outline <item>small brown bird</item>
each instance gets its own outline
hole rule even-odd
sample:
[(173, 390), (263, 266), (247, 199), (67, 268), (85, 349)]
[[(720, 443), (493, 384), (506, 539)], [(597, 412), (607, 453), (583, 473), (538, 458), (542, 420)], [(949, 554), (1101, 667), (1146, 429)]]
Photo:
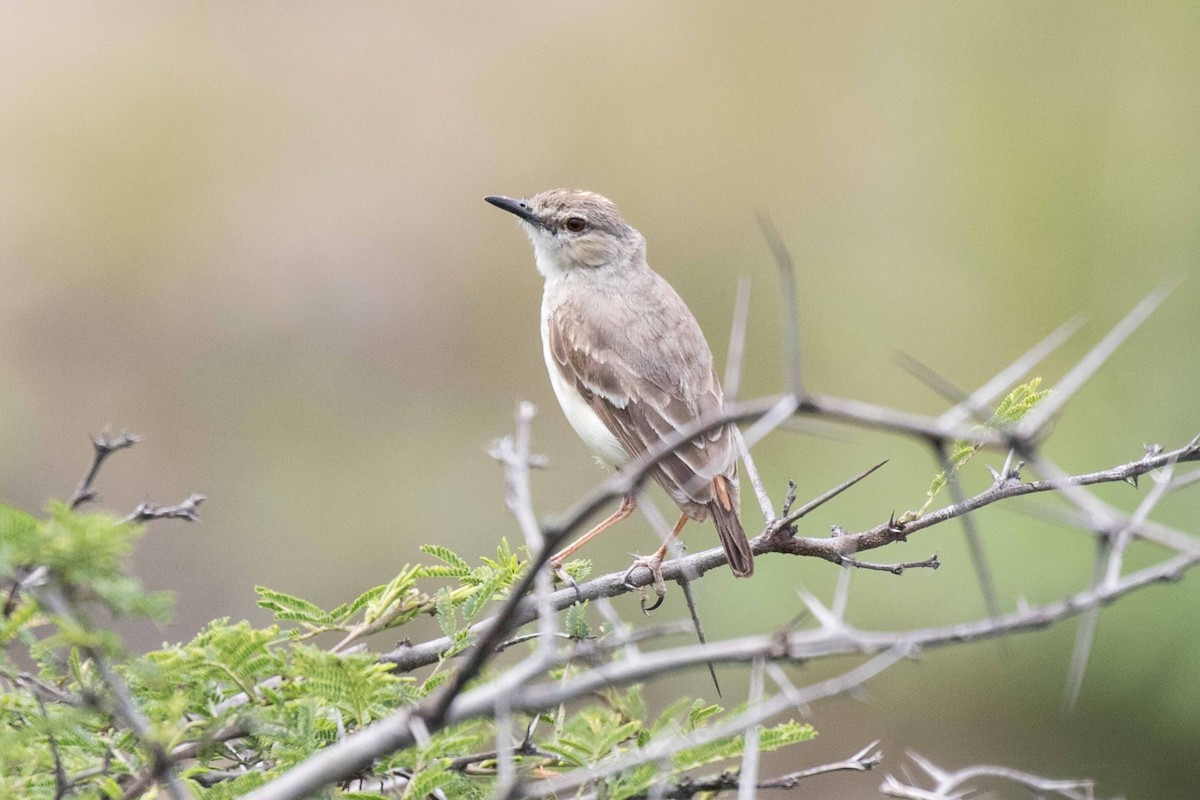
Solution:
[[(714, 418), (721, 413), (723, 398), (709, 347), (693, 314), (668, 282), (648, 267), (643, 236), (624, 220), (611, 200), (591, 192), (560, 189), (543, 192), (524, 200), (498, 196), (485, 197), (486, 201), (517, 216), (533, 244), (537, 269), (546, 278), (540, 316), (543, 351), (554, 392), (571, 426), (598, 457), (618, 469), (697, 421)], [(656, 465), (651, 474), (683, 512), (672, 534), (677, 537), (689, 519), (704, 521), (711, 513), (730, 567), (737, 577), (751, 576), (754, 566), (752, 550), (739, 520), (738, 447), (733, 425), (727, 425), (687, 442)], [(585, 543), (635, 511), (636, 496), (626, 496), (618, 510), (551, 559), (552, 570), (561, 575), (561, 565)], [(636, 561), (630, 571), (642, 565), (651, 570), (661, 585), (661, 563), (669, 547), (666, 542), (654, 556)]]

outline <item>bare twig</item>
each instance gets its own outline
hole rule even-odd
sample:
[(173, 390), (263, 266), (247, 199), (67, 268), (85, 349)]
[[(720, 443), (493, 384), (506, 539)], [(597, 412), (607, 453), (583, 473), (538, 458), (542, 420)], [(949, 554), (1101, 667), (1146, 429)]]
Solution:
[[(662, 541), (668, 544), (671, 554), (676, 557), (683, 551), (683, 542), (678, 538), (673, 538), (672, 529), (655, 504), (648, 498), (642, 498), (639, 502), (639, 509), (650, 522)], [(699, 576), (685, 570), (678, 581), (698, 640), (702, 643), (707, 642), (703, 626), (692, 590), (692, 584)], [(719, 679), (713, 665), (709, 665), (709, 673), (718, 696), (722, 695)], [(644, 594), (641, 602), (643, 613), (648, 614), (650, 610), (645, 604)]]
[[(1049, 480), (1041, 480), (1023, 483), (1015, 480), (1002, 481), (961, 503), (956, 503), (899, 526), (892, 520), (860, 533), (820, 540), (796, 538), (790, 539), (772, 539), (769, 548), (764, 541), (763, 552), (785, 552), (814, 555), (836, 562), (836, 556), (848, 555), (904, 539), (919, 531), (1005, 499), (1050, 491), (1064, 491), (1068, 488), (1127, 480), (1130, 476), (1141, 475), (1163, 466), (1173, 459), (1181, 462), (1200, 460), (1200, 447), (1190, 445), (1147, 459), (1141, 459), (1101, 471)], [(761, 540), (755, 539), (756, 552)]]
[(953, 408), (958, 408), (978, 418), (980, 422), (986, 421), (987, 417), (984, 406), (973, 402), (971, 396), (942, 375), (916, 358), (904, 352), (897, 352), (895, 358), (898, 365), (911, 375), (944, 398), (956, 404)]
[(1161, 475), (1155, 478), (1155, 485), (1139, 505), (1126, 524), (1121, 527), (1112, 541), (1112, 551), (1104, 567), (1103, 580), (1110, 585), (1115, 584), (1119, 579), (1124, 556), (1127, 548), (1136, 531), (1146, 523), (1150, 514), (1163, 498), (1173, 487), (1172, 479), (1174, 462), (1170, 462), (1163, 467)]
[[(1097, 538), (1093, 582), (1113, 586), (1118, 581), (1126, 549), (1134, 534), (1146, 521), (1151, 511), (1161, 500), (1170, 488), (1174, 462), (1168, 462), (1155, 486), (1146, 496), (1126, 524), (1113, 534), (1107, 530), (1096, 531), (1101, 535)], [(1078, 701), (1098, 622), (1098, 607), (1084, 615), (1078, 630), (1066, 686), (1065, 703), (1068, 708), (1073, 708)]]
[(907, 436), (960, 439), (992, 448), (1007, 448), (1010, 441), (999, 432), (983, 429), (965, 422), (955, 423), (943, 423), (936, 418), (857, 400), (809, 393), (797, 412), (804, 416), (816, 416), (830, 421)]
[(727, 402), (733, 402), (739, 393), (743, 366), (746, 335), (749, 316), (749, 306), (751, 283), (750, 279), (743, 275), (739, 279), (735, 300), (733, 320), (727, 355), (724, 385), (724, 395)]
[(1124, 318), (1082, 359), (1058, 382), (1053, 393), (1033, 408), (1017, 426), (1017, 434), (1024, 439), (1031, 439), (1040, 433), (1046, 425), (1119, 347), (1181, 283), (1181, 278), (1162, 284), (1143, 300)]
[(776, 519), (772, 503), (757, 469), (753, 458), (739, 429), (735, 425), (734, 431), (737, 444), (749, 480), (753, 490), (766, 524), (770, 524)]
[[(796, 771), (758, 782), (755, 788), (789, 790), (797, 787), (803, 779), (819, 775), (842, 771), (861, 772), (869, 771), (881, 762), (883, 755), (875, 749), (879, 742), (873, 742), (850, 758)], [(699, 795), (707, 796), (738, 789), (740, 777), (736, 772), (727, 771), (718, 775), (697, 779), (693, 779), (686, 776), (672, 786), (663, 786), (658, 796), (670, 800), (689, 800)], [(647, 794), (634, 796), (631, 800), (651, 797)]]
[(31, 569), (25, 570), (25, 574), (21, 574), (22, 570), (17, 570), (13, 578), (12, 583), (4, 604), (2, 616), (7, 619), (14, 612), (21, 600), (22, 594), (32, 588), (40, 585), (45, 582), (49, 571), (44, 564)]
[[(759, 725), (755, 724), (746, 728), (743, 737), (743, 750), (738, 787), (738, 800), (753, 800), (757, 795), (759, 767), (761, 753), (759, 747)], [(752, 664), (750, 675), (750, 683), (747, 704), (749, 708), (760, 705), (763, 699), (765, 661), (757, 658)]]
[(903, 570), (921, 568), (938, 569), (940, 565), (937, 555), (934, 554), (926, 560), (888, 564), (880, 564), (861, 561), (848, 557), (842, 557), (841, 562), (855, 568), (887, 572), (897, 575), (903, 574)]
[(194, 522), (199, 520), (198, 511), (198, 506), (207, 499), (204, 495), (193, 493), (183, 501), (175, 505), (167, 506), (160, 506), (144, 501), (140, 502), (133, 512), (128, 515), (124, 521), (130, 523), (138, 523), (160, 519), (179, 519)]
[(788, 500), (785, 504), (784, 516), (774, 522), (769, 524), (766, 532), (767, 536), (774, 536), (789, 530), (792, 524), (864, 479), (888, 463), (885, 460), (836, 486), (793, 511), (791, 507), (794, 500), (794, 484), (789, 484), (789, 491)]
[(1024, 376), (1038, 363), (1071, 337), (1083, 324), (1083, 316), (1075, 316), (1045, 337), (1007, 367), (999, 372), (967, 398), (966, 402), (957, 404), (942, 415), (939, 420), (946, 424), (955, 424), (967, 421), (974, 415), (972, 409), (984, 408), (995, 402), (1007, 389)]
[(743, 435), (742, 445), (745, 452), (749, 452), (756, 444), (776, 429), (796, 412), (800, 403), (798, 399), (789, 395), (781, 396), (773, 407), (753, 424)]
[(502, 694), (497, 696), (493, 712), (496, 746), (496, 787), (493, 793), (500, 797), (509, 797), (517, 782), (517, 778), (514, 760), (514, 746), (511, 727), (512, 717), (507, 695)]
[(192, 741), (182, 743), (172, 748), (170, 755), (173, 761), (178, 762), (195, 757), (210, 747), (245, 737), (250, 733), (250, 726), (244, 721), (236, 720), (212, 734)]
[[(1077, 632), (1067, 676), (1064, 703), (1067, 709), (1073, 708), (1078, 701), (1098, 622), (1099, 606), (1088, 609), (1082, 616)], [(1096, 540), (1096, 550), (1093, 571), (1093, 585), (1101, 585), (1108, 554), (1111, 550), (1111, 541), (1106, 535)]]
[[(685, 578), (679, 582), (698, 640), (702, 644), (706, 644), (707, 640), (692, 591), (692, 580)], [(708, 662), (707, 667), (716, 692), (719, 698), (723, 695), (714, 664)]]
[(79, 695), (65, 690), (41, 679), (29, 672), (21, 672), (12, 676), (7, 676), (16, 684), (30, 691), (39, 702), (47, 700), (76, 708), (87, 706), (85, 699)]
[(1158, 582), (1175, 580), (1200, 560), (1190, 556), (1179, 556), (1126, 576), (1114, 587), (1091, 588), (1056, 602), (1008, 613), (997, 619), (985, 618), (973, 622), (899, 632), (867, 632), (854, 629), (843, 623), (831, 628), (799, 631), (784, 635), (752, 636), (701, 645), (691, 645), (644, 653), (634, 662), (610, 663), (560, 682), (527, 686), (520, 705), (514, 704), (514, 709), (540, 710), (608, 686), (620, 686), (672, 673), (682, 668), (697, 666), (710, 659), (717, 663), (749, 663), (760, 657), (797, 662), (838, 655), (867, 654), (898, 648), (908, 651), (981, 640), (1011, 633), (1037, 630)]
[(968, 782), (983, 778), (997, 778), (1020, 785), (1044, 797), (1047, 792), (1069, 800), (1094, 800), (1094, 783), (1089, 780), (1069, 780), (1049, 779), (1001, 766), (977, 765), (954, 772), (948, 772), (937, 767), (916, 753), (909, 752), (909, 757), (936, 783), (932, 789), (923, 789), (908, 781), (902, 781), (892, 775), (888, 775), (879, 791), (886, 796), (916, 800), (949, 800), (966, 796), (974, 787), (967, 786)]
[(141, 441), (142, 437), (123, 431), (112, 439), (106, 430), (92, 440), (94, 451), (93, 459), (87, 471), (75, 489), (68, 501), (68, 506), (72, 509), (76, 509), (81, 505), (94, 499), (98, 496), (94, 486), (95, 479), (101, 467), (107, 458), (115, 452), (132, 446)]
[[(529, 476), (530, 468), (535, 459), (531, 452), (532, 422), (537, 410), (532, 403), (521, 402), (516, 413), (516, 431), (514, 439), (505, 438), (495, 444), (490, 454), (504, 465), (507, 488), (506, 503), (516, 519), (526, 543), (527, 551), (539, 556), (548, 548), (533, 507)], [(539, 620), (539, 652), (543, 657), (552, 652), (556, 631), (554, 613), (547, 600), (553, 588), (552, 576), (547, 569), (541, 569), (535, 580), (535, 596), (538, 602)]]
[(799, 401), (805, 397), (802, 377), (798, 303), (794, 261), (786, 245), (771, 221), (765, 214), (758, 214), (760, 229), (776, 261), (780, 274), (780, 289), (782, 312), (782, 329), (785, 357), (785, 372), (789, 393)]
[[(1147, 520), (1139, 526), (1131, 528), (1135, 536), (1142, 540), (1156, 544), (1177, 553), (1200, 554), (1200, 540), (1183, 532), (1154, 521)], [(1005, 504), (1006, 509), (1032, 517), (1062, 523), (1083, 529), (1095, 535), (1095, 531), (1086, 515), (1072, 509), (1032, 503)], [(1106, 508), (1118, 525), (1128, 525), (1128, 518), (1121, 512), (1105, 503)]]
[(1175, 477), (1171, 483), (1170, 490), (1173, 491), (1185, 488), (1200, 482), (1200, 468), (1183, 475)]
[(844, 619), (849, 603), (849, 597), (853, 571), (848, 567), (855, 566), (863, 562), (848, 563), (844, 562), (839, 572), (834, 594), (834, 599), (831, 609), (833, 616), (839, 620)]
[(759, 784), (759, 788), (793, 789), (801, 780), (818, 775), (841, 771), (863, 772), (869, 771), (879, 764), (883, 758), (883, 753), (877, 750), (878, 741), (873, 741), (848, 759), (825, 764), (790, 773)]

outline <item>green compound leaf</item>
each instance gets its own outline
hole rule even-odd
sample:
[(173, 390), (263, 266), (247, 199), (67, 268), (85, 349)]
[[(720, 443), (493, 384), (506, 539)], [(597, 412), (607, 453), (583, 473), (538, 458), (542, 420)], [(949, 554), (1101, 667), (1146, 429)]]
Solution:
[(255, 586), (254, 590), (258, 596), (257, 605), (272, 612), (280, 621), (297, 622), (320, 626), (329, 626), (335, 624), (334, 616), (310, 602), (297, 597), (261, 586)]
[(468, 575), (472, 570), (467, 562), (448, 548), (438, 545), (427, 544), (420, 547), (421, 551), (442, 561), (450, 567), (451, 571), (444, 574), (456, 576)]
[[(1028, 382), (1014, 388), (1000, 403), (989, 421), (977, 429), (1002, 430), (1014, 426), (1040, 402), (1051, 394), (1052, 390), (1039, 390), (1042, 379), (1036, 376)], [(952, 445), (948, 454), (949, 468), (934, 476), (925, 501), (919, 510), (907, 512), (900, 517), (900, 522), (909, 522), (924, 516), (932, 504), (937, 494), (948, 484), (950, 476), (959, 471), (980, 449), (980, 445), (964, 440), (956, 440)]]

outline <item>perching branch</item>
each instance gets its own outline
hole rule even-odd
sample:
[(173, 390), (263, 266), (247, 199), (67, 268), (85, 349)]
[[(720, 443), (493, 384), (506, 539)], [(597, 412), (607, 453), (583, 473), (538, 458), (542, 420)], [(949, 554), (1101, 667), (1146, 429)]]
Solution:
[[(838, 564), (861, 553), (903, 540), (921, 531), (1000, 501), (1055, 490), (1058, 486), (1052, 481), (1022, 482), (1010, 475), (999, 480), (989, 489), (961, 503), (953, 504), (900, 527), (888, 522), (864, 531), (832, 537), (794, 537), (782, 535), (769, 529), (751, 541), (756, 555), (785, 554), (816, 557)], [(1070, 484), (1080, 486), (1127, 481), (1131, 476), (1146, 474), (1171, 462), (1200, 460), (1200, 443), (1190, 443), (1182, 448), (1119, 465), (1109, 469), (1070, 477)], [(579, 584), (577, 589), (561, 589), (551, 594), (549, 601), (555, 610), (562, 610), (579, 601), (622, 595), (630, 591), (623, 571), (608, 574)], [(448, 636), (416, 644), (404, 644), (380, 657), (401, 671), (409, 671), (435, 662), (452, 645)], [(713, 548), (663, 563), (663, 576), (668, 582), (675, 581), (688, 570), (700, 576), (727, 563), (720, 548)], [(528, 597), (514, 605), (511, 624), (516, 628), (531, 621), (536, 617), (535, 603)], [(812, 510), (817, 502), (830, 499), (830, 492), (781, 519), (798, 519)], [(1200, 542), (1173, 541), (1175, 545), (1200, 556)], [(650, 577), (639, 571), (630, 577), (633, 588), (649, 584)], [(1164, 544), (1161, 538), (1140, 529), (1137, 535)], [(473, 627), (478, 630), (493, 623), (489, 617)]]
[[(1002, 614), (993, 600), (989, 617), (974, 623), (899, 632), (858, 631), (844, 619), (849, 573), (844, 573), (832, 611), (805, 597), (818, 629), (660, 649), (617, 660), (596, 662), (584, 671), (551, 679), (548, 672), (565, 658), (552, 628), (551, 614), (580, 600), (610, 598), (648, 583), (650, 575), (613, 573), (555, 593), (547, 590), (544, 566), (550, 553), (577, 532), (608, 502), (639, 490), (656, 464), (685, 442), (731, 422), (752, 422), (744, 437), (747, 449), (792, 417), (814, 417), (897, 433), (927, 441), (942, 450), (953, 439), (1016, 452), (1041, 478), (1024, 482), (1009, 460), (990, 488), (972, 497), (956, 496), (952, 505), (919, 517), (895, 517), (868, 530), (825, 537), (798, 537), (792, 525), (811, 509), (862, 479), (869, 471), (793, 513), (790, 501), (777, 521), (756, 473), (751, 479), (769, 522), (753, 543), (754, 552), (812, 556), (845, 566), (899, 573), (908, 568), (939, 566), (936, 558), (890, 565), (864, 562), (858, 556), (997, 502), (1048, 491), (1061, 492), (1086, 515), (1089, 529), (1099, 537), (1138, 537), (1163, 544), (1143, 517), (1118, 535), (1101, 505), (1083, 487), (1116, 481), (1135, 482), (1140, 476), (1170, 464), (1200, 460), (1197, 442), (1098, 472), (1069, 475), (1047, 460), (1036, 445), (1049, 419), (1167, 294), (1162, 289), (1142, 303), (1069, 374), (1055, 403), (1011, 428), (971, 427), (967, 420), (986, 421), (988, 399), (1070, 334), (1061, 329), (969, 396), (942, 382), (956, 408), (935, 419), (870, 404), (808, 393), (801, 383), (799, 339), (787, 338), (786, 394), (729, 405), (719, 417), (700, 421), (608, 479), (552, 524), (536, 525), (527, 489), (528, 450), (515, 443), (504, 455), (512, 506), (527, 540), (531, 563), (492, 616), (473, 626), (474, 644), (438, 694), (344, 737), (249, 795), (254, 800), (293, 800), (369, 768), (375, 759), (424, 741), (450, 724), (489, 715), (501, 720), (548, 711), (602, 689), (655, 680), (706, 663), (792, 663), (836, 655), (877, 655), (871, 660), (829, 681), (798, 688), (770, 672), (781, 689), (728, 720), (705, 729), (700, 738), (746, 734), (746, 777), (737, 781), (743, 795), (757, 788), (753, 727), (786, 709), (856, 688), (880, 671), (927, 648), (1034, 630), (1095, 608), (1157, 581), (1174, 579), (1200, 560), (1200, 542), (1174, 539), (1176, 555), (1153, 567), (1113, 580), (1112, 561), (1093, 585), (1058, 603)], [(533, 797), (571, 791), (642, 764), (657, 763), (683, 744), (669, 737), (582, 770), (523, 784), (513, 771), (511, 739), (497, 731), (496, 754), (504, 796)], [(515, 629), (541, 618), (538, 651), (497, 677), (469, 688)], [(399, 648), (382, 658), (402, 671), (433, 663), (448, 652), (451, 642), (446, 637)], [(663, 577), (673, 581), (698, 577), (726, 562), (717, 548), (666, 562)], [(796, 330), (791, 260), (778, 238), (767, 231), (784, 282), (786, 328)], [(730, 372), (735, 388), (740, 372)]]
[[(79, 697), (27, 682), (51, 728), (45, 706), (59, 702), (104, 709), (96, 720), (117, 726), (125, 744), (112, 747), (99, 774), (107, 776), (110, 756), (127, 777), (120, 790), (130, 799), (151, 791), (183, 799), (188, 791), (177, 771), (207, 787), (226, 781), (271, 777), (249, 796), (258, 800), (298, 800), (334, 784), (381, 792), (430, 785), (430, 779), (488, 774), (498, 797), (598, 796), (631, 774), (660, 777), (646, 798), (683, 798), (734, 791), (746, 799), (767, 788), (792, 789), (806, 776), (834, 771), (866, 771), (882, 759), (873, 744), (849, 759), (764, 780), (759, 756), (775, 744), (760, 727), (769, 719), (841, 693), (857, 694), (879, 673), (933, 648), (1032, 631), (1081, 615), (1081, 640), (1069, 681), (1078, 691), (1100, 607), (1157, 582), (1176, 579), (1200, 560), (1200, 540), (1149, 519), (1163, 497), (1200, 481), (1200, 470), (1185, 472), (1179, 465), (1200, 460), (1200, 437), (1171, 451), (1154, 445), (1143, 457), (1099, 472), (1071, 474), (1050, 461), (1040, 447), (1050, 423), (1085, 382), (1170, 292), (1165, 286), (1141, 303), (1066, 374), (1051, 398), (1015, 424), (988, 424), (996, 399), (1076, 330), (1075, 320), (1056, 330), (972, 393), (914, 362), (914, 371), (953, 403), (938, 417), (811, 393), (803, 383), (795, 266), (781, 239), (764, 217), (761, 224), (780, 271), (785, 361), (781, 394), (738, 403), (749, 313), (748, 282), (739, 288), (726, 373), (729, 403), (719, 416), (697, 422), (591, 491), (556, 522), (539, 522), (530, 487), (530, 470), (544, 462), (530, 452), (533, 406), (519, 405), (514, 436), (498, 441), (491, 453), (503, 464), (508, 501), (530, 558), (523, 571), (506, 544), (494, 562), (474, 571), (453, 553), (449, 568), (415, 568), (396, 598), (371, 590), (335, 611), (289, 607), (309, 632), (344, 631), (343, 641), (316, 654), (328, 658), (334, 675), (359, 666), (357, 686), (370, 675), (396, 682), (417, 699), (401, 707), (380, 703), (358, 717), (333, 703), (318, 712), (332, 743), (276, 777), (282, 763), (304, 757), (304, 744), (284, 758), (257, 748), (269, 713), (260, 701), (287, 696), (317, 682), (269, 662), (260, 672), (217, 679), (232, 690), (188, 698), (206, 709), (188, 711), (179, 730), (208, 730), (204, 738), (161, 740), (149, 720), (158, 721), (163, 709), (135, 696), (142, 674), (121, 671), (102, 646), (85, 641), (78, 651), (92, 661), (99, 680), (81, 681)], [(765, 521), (752, 545), (756, 553), (816, 557), (842, 567), (829, 605), (802, 591), (798, 620), (784, 629), (722, 641), (681, 644), (661, 638), (679, 626), (636, 627), (622, 619), (608, 599), (645, 586), (653, 579), (644, 572), (616, 572), (555, 592), (546, 560), (610, 502), (640, 489), (660, 461), (694, 438), (731, 422), (747, 425), (738, 435), (748, 479)], [(834, 525), (834, 535), (799, 536), (808, 513), (864, 482), (882, 462), (798, 507), (791, 483), (779, 514), (749, 451), (766, 436), (802, 419), (900, 434), (933, 449), (950, 481), (952, 503), (930, 514), (876, 508), (878, 525), (851, 533)], [(1068, 513), (1099, 545), (1093, 582), (1057, 602), (1005, 612), (995, 594), (972, 511), (1044, 491), (1060, 494), (1073, 506)], [(864, 560), (861, 556), (953, 519), (965, 524), (988, 605), (988, 616), (969, 623), (896, 631), (860, 631), (848, 617), (852, 584), (877, 579), (859, 572), (938, 569), (938, 556), (916, 561)], [(578, 721), (602, 692), (613, 713), (619, 704), (607, 690), (673, 680), (679, 673), (718, 663), (748, 667), (751, 686), (742, 709), (691, 730), (647, 729), (588, 759), (571, 759), (535, 743), (535, 729), (547, 716)], [(4, 618), (20, 620), (35, 604), (16, 605), (24, 591), (70, 629), (93, 633), (82, 606), (88, 585), (68, 586), (57, 569), (34, 564), (15, 569)], [(889, 778), (883, 789), (903, 797), (946, 798), (958, 796), (970, 778), (998, 777), (1075, 800), (1091, 794), (1090, 784), (1051, 781), (991, 766), (947, 773), (916, 759), (937, 785), (930, 790)], [(381, 659), (399, 672), (437, 663), (433, 674), (394, 677), (363, 657), (362, 639), (429, 610), (451, 636), (401, 646)], [(1008, 454), (991, 487), (970, 497), (955, 480), (948, 450), (957, 439)], [(691, 607), (690, 584), (726, 562), (722, 550), (715, 548), (666, 562), (663, 576), (680, 584)], [(125, 433), (97, 437), (93, 462), (70, 498), (71, 509), (95, 498), (97, 473), (109, 455), (138, 441)], [(731, 759), (736, 745), (742, 766), (712, 775), (682, 774), (671, 758), (698, 744)], [(1121, 480), (1134, 486), (1148, 472), (1156, 482), (1132, 514), (1123, 513), (1100, 500), (1087, 487)], [(600, 635), (560, 633), (556, 614), (582, 599), (589, 600), (610, 626)], [(203, 495), (193, 495), (175, 506), (142, 503), (123, 521), (133, 523), (170, 518), (195, 520)], [(48, 751), (56, 797), (69, 795), (80, 778), (69, 779), (67, 737), (50, 735)], [(1139, 538), (1170, 550), (1158, 565), (1123, 575), (1126, 553)], [(836, 657), (850, 661), (831, 679), (798, 686), (793, 665)], [(428, 754), (465, 729), (475, 729), (473, 743), (452, 756)], [(419, 581), (465, 575), (484, 580), (427, 594)], [(476, 620), (483, 604), (497, 597), (489, 617), (462, 631), (459, 619)], [(572, 632), (587, 626), (582, 608), (572, 611)], [(262, 646), (273, 657), (288, 645), (274, 642)], [(499, 653), (507, 650), (504, 669), (492, 669)], [(246, 716), (230, 719), (230, 709), (245, 705)], [(514, 644), (536, 642), (524, 655)], [(487, 725), (450, 726), (487, 718)], [(1021, 478), (1023, 464), (1038, 481)]]
[[(971, 623), (895, 633), (857, 631), (844, 625), (777, 636), (757, 636), (645, 653), (635, 661), (606, 663), (572, 678), (544, 683), (530, 683), (525, 675), (514, 681), (509, 674), (456, 696), (447, 708), (441, 724), (445, 725), (490, 715), (499, 693), (505, 693), (511, 712), (539, 713), (601, 689), (658, 678), (711, 661), (718, 663), (749, 663), (757, 659), (797, 662), (837, 655), (881, 653), (875, 659), (837, 678), (773, 697), (728, 721), (705, 730), (702, 738), (728, 736), (752, 724), (759, 724), (789, 708), (849, 691), (901, 659), (924, 649), (958, 644), (1019, 632), (1037, 630), (1158, 582), (1176, 580), (1200, 559), (1200, 555), (1182, 555), (1124, 577), (1115, 587), (1092, 588), (1057, 602)], [(412, 719), (423, 719), (421, 706), (402, 710), (329, 746), (271, 783), (247, 795), (254, 800), (291, 800), (309, 795), (320, 787), (358, 773), (380, 756), (414, 744)], [(518, 796), (531, 797), (561, 791), (641, 763), (651, 763), (660, 756), (648, 747), (583, 774), (573, 783), (562, 776), (526, 786)]]

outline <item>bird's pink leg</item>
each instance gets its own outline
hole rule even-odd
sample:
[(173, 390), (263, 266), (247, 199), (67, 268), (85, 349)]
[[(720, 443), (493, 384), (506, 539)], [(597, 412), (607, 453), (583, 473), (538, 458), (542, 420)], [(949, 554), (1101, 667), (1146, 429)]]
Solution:
[(617, 523), (627, 518), (636, 510), (637, 502), (635, 495), (628, 495), (623, 498), (619, 509), (569, 545), (565, 547), (553, 556), (548, 562), (553, 574), (568, 583), (575, 584), (562, 570), (562, 564), (587, 543)]
[(669, 550), (671, 544), (681, 533), (690, 518), (685, 512), (677, 522), (673, 530), (656, 553), (650, 556), (637, 558), (625, 573), (624, 580), (627, 586), (632, 586), (631, 577), (634, 571), (639, 568), (645, 568), (651, 573), (653, 580), (652, 584), (657, 595), (657, 600), (652, 606), (646, 607), (644, 595), (642, 602), (643, 612), (648, 613), (656, 609), (662, 604), (665, 593), (665, 581), (662, 575), (662, 564)]

